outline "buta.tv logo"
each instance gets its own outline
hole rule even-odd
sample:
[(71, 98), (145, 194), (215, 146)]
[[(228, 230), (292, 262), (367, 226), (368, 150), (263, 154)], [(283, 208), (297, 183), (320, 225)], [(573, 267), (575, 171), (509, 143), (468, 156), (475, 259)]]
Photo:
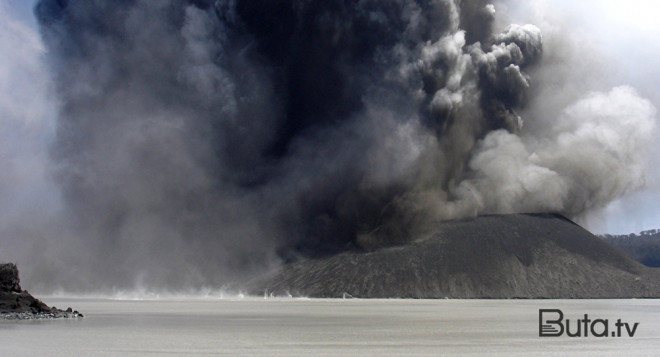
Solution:
[(559, 337), (565, 335), (569, 337), (634, 337), (639, 325), (638, 321), (634, 323), (623, 322), (622, 319), (617, 319), (616, 322), (610, 323), (610, 320), (601, 318), (591, 319), (588, 314), (584, 314), (584, 317), (580, 319), (564, 319), (564, 313), (558, 309), (539, 309), (539, 337)]

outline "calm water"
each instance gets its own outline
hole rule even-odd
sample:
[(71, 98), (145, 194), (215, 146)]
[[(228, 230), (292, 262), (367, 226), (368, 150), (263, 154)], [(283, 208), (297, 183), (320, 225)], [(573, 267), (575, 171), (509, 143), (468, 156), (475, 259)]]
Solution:
[[(306, 355), (328, 356), (339, 355), (365, 356), (400, 355), (546, 356), (551, 355), (620, 356), (654, 356), (660, 351), (660, 300), (367, 300), (303, 299), (256, 299), (127, 301), (95, 299), (59, 299), (43, 299), (49, 304), (64, 308), (70, 306), (83, 312), (87, 317), (77, 320), (26, 321), (0, 321), (0, 356), (48, 355), (52, 356), (123, 355), (251, 355), (275, 356)], [(640, 323), (634, 337), (610, 338), (539, 338), (538, 333), (538, 309), (560, 308), (569, 319), (581, 319), (586, 312), (591, 317)]]

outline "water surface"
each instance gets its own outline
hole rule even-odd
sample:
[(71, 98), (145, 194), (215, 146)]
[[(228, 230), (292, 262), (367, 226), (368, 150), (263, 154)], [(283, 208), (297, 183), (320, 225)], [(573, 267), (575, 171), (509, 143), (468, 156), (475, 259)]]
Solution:
[[(305, 355), (317, 356), (344, 355), (367, 356), (397, 355), (418, 356), (431, 355), (492, 356), (540, 356), (572, 354), (586, 356), (653, 356), (660, 350), (660, 300), (430, 300), (292, 299), (199, 299), (131, 300), (50, 298), (43, 301), (60, 308), (73, 307), (85, 314), (86, 318), (74, 320), (0, 321), (0, 356), (48, 355), (52, 356), (91, 355), (252, 355), (275, 356)], [(580, 318), (586, 313), (592, 318), (622, 319), (629, 322), (640, 322), (634, 337), (608, 338), (539, 338), (538, 310), (560, 308), (568, 318)]]

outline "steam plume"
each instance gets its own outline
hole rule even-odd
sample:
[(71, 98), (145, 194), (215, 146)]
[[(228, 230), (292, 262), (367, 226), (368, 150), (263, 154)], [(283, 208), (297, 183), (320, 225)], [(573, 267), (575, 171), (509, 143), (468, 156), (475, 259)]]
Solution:
[(36, 8), (61, 104), (51, 156), (56, 180), (63, 193), (71, 245), (82, 249), (73, 259), (73, 266), (86, 267), (85, 286), (145, 284), (159, 286), (218, 284), (287, 260), (318, 256), (347, 249), (367, 249), (414, 239), (433, 221), (493, 213), (555, 211), (575, 217), (643, 185), (645, 158), (655, 127), (655, 108), (629, 87), (614, 88), (609, 93), (590, 93), (536, 127), (544, 130), (526, 131), (521, 112), (534, 95), (531, 71), (544, 64), (543, 36), (535, 25), (510, 25), (502, 31), (495, 31), (496, 6), (481, 0), (356, 0), (352, 1), (256, 0), (127, 0), (115, 1), (41, 0)]

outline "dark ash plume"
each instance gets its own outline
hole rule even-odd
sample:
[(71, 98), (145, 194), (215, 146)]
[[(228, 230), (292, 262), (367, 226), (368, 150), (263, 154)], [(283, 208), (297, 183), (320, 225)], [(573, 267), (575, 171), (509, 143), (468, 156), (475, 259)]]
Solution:
[[(86, 268), (88, 287), (145, 285), (179, 287), (221, 283), (247, 275), (281, 261), (328, 254), (347, 249), (366, 249), (401, 242), (421, 234), (428, 221), (465, 217), (483, 213), (554, 210), (575, 216), (638, 186), (643, 173), (626, 169), (630, 159), (641, 166), (642, 158), (629, 137), (611, 141), (589, 130), (593, 127), (606, 129), (634, 109), (634, 121), (652, 132), (654, 107), (625, 88), (591, 96), (567, 110), (550, 128), (548, 138), (525, 137), (523, 119), (516, 112), (525, 106), (532, 80), (525, 70), (542, 63), (542, 35), (534, 25), (512, 25), (501, 32), (493, 31), (495, 8), (490, 2), (473, 0), (367, 0), (341, 1), (265, 0), (173, 1), (122, 0), (118, 1), (41, 0), (36, 8), (62, 105), (52, 157), (58, 166), (54, 173), (67, 205), (72, 241), (82, 250), (73, 263)], [(586, 155), (605, 155), (610, 162), (591, 165), (563, 159), (582, 149), (584, 139), (590, 146)], [(616, 183), (603, 182), (600, 170), (614, 167), (621, 169)], [(607, 113), (591, 112), (593, 101), (602, 101)], [(612, 100), (621, 100), (621, 108), (608, 105)], [(546, 183), (558, 191), (549, 194)]]

